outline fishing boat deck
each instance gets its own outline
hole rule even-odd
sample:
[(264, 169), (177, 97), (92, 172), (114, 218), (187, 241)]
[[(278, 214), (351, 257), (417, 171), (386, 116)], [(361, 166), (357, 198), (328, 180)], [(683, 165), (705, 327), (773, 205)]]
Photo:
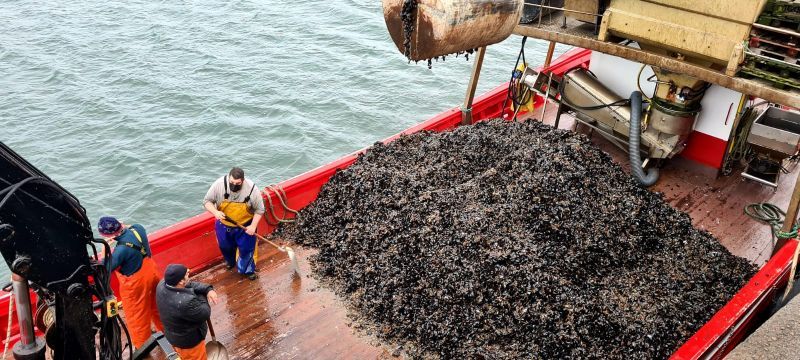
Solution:
[[(343, 302), (311, 276), (308, 257), (315, 252), (310, 249), (295, 248), (300, 264), (301, 276), (294, 277), (287, 256), (263, 242), (259, 247), (258, 267), (260, 278), (256, 281), (250, 281), (218, 264), (193, 276), (195, 280), (213, 284), (220, 295), (220, 303), (212, 306), (213, 320), (219, 341), (227, 346), (233, 359), (303, 359), (380, 359), (393, 358), (397, 347), (383, 345), (367, 330), (348, 320)], [(734, 254), (744, 257), (760, 265), (770, 257), (772, 246), (770, 228), (747, 217), (742, 211), (746, 204), (757, 202), (771, 202), (785, 209), (788, 204), (797, 171), (783, 176), (777, 191), (753, 182), (746, 181), (736, 173), (726, 177), (715, 177), (717, 172), (686, 160), (677, 159), (667, 163), (654, 190), (663, 193), (666, 200), (674, 207), (688, 213), (697, 227), (711, 232)], [(612, 155), (615, 161), (627, 167), (626, 154), (595, 134), (591, 139)], [(575, 123), (569, 116), (563, 115), (560, 128), (573, 128)], [(545, 117), (551, 124), (557, 106), (549, 106)]]
[(260, 277), (255, 281), (251, 281), (219, 264), (196, 275), (195, 280), (213, 284), (220, 296), (220, 302), (212, 307), (213, 320), (218, 340), (227, 346), (232, 359), (391, 359), (390, 350), (382, 348), (377, 340), (366, 334), (356, 334), (342, 304), (329, 289), (320, 286), (311, 275), (308, 258), (312, 251), (305, 249), (296, 249), (302, 275), (294, 276), (286, 255), (263, 242), (259, 247), (259, 258), (257, 263)]
[[(744, 213), (743, 209), (747, 204), (763, 202), (772, 203), (783, 209), (788, 207), (795, 182), (799, 172), (790, 166), (791, 173), (780, 176), (777, 190), (740, 177), (740, 169), (729, 176), (719, 176), (715, 169), (681, 158), (668, 160), (660, 173), (660, 180), (650, 189), (664, 194), (664, 199), (673, 207), (689, 214), (695, 227), (711, 232), (732, 254), (746, 258), (759, 266), (765, 263), (771, 256), (774, 243), (770, 227), (754, 220)], [(629, 172), (628, 155), (599, 135), (591, 135), (585, 127), (579, 125), (577, 131), (590, 135), (592, 141), (612, 156), (613, 160), (622, 165), (625, 170)], [(575, 120), (566, 114), (561, 117), (560, 129), (575, 129)], [(552, 111), (545, 115), (546, 123), (552, 124), (557, 105), (552, 105)]]

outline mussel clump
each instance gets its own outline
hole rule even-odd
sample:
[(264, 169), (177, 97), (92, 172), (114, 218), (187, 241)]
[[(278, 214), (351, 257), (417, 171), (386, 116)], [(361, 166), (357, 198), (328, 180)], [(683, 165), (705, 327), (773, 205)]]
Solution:
[(383, 339), (403, 347), (407, 356), (450, 359), (613, 358), (621, 359), (666, 358), (718, 310), (754, 273), (756, 267), (728, 252), (710, 233), (694, 228), (688, 215), (669, 207), (660, 194), (644, 189), (584, 136), (533, 122), (521, 123), (495, 120), (442, 133), (425, 132), (402, 137), (387, 145), (377, 143), (348, 168), (336, 173), (322, 189), (317, 200), (301, 211), (297, 223), (280, 229), (283, 236), (320, 251), (311, 261), (317, 275), (327, 280), (352, 308), (353, 315), (371, 324)]

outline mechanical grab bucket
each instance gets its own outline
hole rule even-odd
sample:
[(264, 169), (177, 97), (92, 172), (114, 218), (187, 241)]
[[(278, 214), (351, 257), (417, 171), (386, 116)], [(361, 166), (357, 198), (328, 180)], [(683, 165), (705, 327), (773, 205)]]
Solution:
[(457, 54), (500, 42), (510, 36), (515, 26), (520, 20), (524, 4), (524, 0), (501, 0), (497, 1), (477, 0), (382, 0), (384, 16), (391, 37), (398, 49), (411, 60), (425, 60), (451, 54)]

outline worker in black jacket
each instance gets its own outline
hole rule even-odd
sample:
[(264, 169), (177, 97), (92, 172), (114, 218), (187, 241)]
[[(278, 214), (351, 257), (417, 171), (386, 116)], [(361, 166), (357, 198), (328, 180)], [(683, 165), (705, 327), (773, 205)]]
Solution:
[(206, 322), (210, 319), (211, 311), (209, 303), (215, 304), (218, 296), (211, 285), (202, 283), (189, 281), (189, 271), (186, 266), (179, 264), (169, 264), (165, 272), (164, 279), (157, 285), (156, 296), (157, 306), (164, 325), (165, 336), (183, 360), (205, 360), (207, 356), (204, 342), (208, 328)]

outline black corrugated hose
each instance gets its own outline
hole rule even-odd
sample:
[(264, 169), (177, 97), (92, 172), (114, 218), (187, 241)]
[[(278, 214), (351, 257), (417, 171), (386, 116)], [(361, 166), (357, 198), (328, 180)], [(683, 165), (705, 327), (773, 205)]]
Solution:
[(642, 114), (642, 94), (638, 91), (633, 91), (630, 98), (631, 110), (631, 116), (629, 130), (629, 160), (631, 168), (631, 173), (640, 184), (647, 187), (651, 186), (656, 183), (659, 177), (659, 170), (656, 168), (649, 168), (646, 174), (642, 167), (642, 163), (640, 155), (641, 116)]

